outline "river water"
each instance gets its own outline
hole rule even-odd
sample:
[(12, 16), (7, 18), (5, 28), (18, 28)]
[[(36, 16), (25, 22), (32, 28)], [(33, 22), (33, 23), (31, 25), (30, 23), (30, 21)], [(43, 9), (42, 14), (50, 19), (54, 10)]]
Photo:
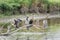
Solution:
[(43, 34), (42, 36), (43, 33), (34, 33), (26, 32), (28, 33), (23, 32), (21, 33), (18, 32), (11, 35), (7, 36), (0, 36), (0, 40), (43, 40), (44, 38)]
[(0, 36), (0, 40), (60, 40), (60, 32), (58, 30), (57, 32), (51, 33), (52, 32), (42, 33), (34, 33), (26, 32), (28, 33), (24, 32), (20, 33), (21, 32), (17, 32), (11, 35), (7, 36)]

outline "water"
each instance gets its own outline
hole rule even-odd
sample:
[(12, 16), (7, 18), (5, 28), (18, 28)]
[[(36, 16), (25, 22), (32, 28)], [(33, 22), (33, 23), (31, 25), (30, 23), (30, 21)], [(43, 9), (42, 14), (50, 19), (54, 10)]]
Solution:
[(44, 33), (34, 33), (30, 32), (32, 33), (26, 32), (28, 33), (25, 32), (21, 32), (23, 33), (17, 32), (12, 34), (8, 36), (0, 36), (0, 40), (60, 40), (60, 32), (58, 31), (56, 32), (52, 32), (54, 33), (48, 32), (46, 34)]
[[(60, 30), (56, 31), (58, 32), (52, 32), (54, 33), (50, 32), (46, 33), (47, 34), (43, 33), (25, 33), (21, 32), (23, 33), (19, 32), (15, 32), (15, 33), (8, 36), (0, 36), (0, 40), (60, 40)], [(48, 20), (51, 21), (50, 25), (56, 24), (60, 23), (60, 19), (52, 19), (54, 20), (50, 19), (52, 20)], [(58, 27), (57, 25), (56, 27)], [(55, 27), (55, 26), (54, 25), (54, 27)], [(59, 25), (59, 27), (60, 27), (60, 26)]]
[(18, 33), (14, 33), (16, 34), (13, 34), (9, 36), (0, 36), (0, 40), (43, 40), (44, 37), (43, 36), (41, 33), (30, 33), (32, 34), (28, 33), (20, 33), (22, 34)]

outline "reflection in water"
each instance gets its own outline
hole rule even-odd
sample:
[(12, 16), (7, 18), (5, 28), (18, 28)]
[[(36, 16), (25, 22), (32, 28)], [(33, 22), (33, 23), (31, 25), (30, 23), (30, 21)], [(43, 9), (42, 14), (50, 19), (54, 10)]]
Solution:
[(15, 35), (7, 36), (0, 36), (0, 40), (43, 40), (43, 35), (41, 35), (35, 34), (37, 35), (33, 34), (28, 35), (30, 34), (13, 34)]
[(25, 37), (21, 38), (17, 37), (17, 39), (15, 40), (23, 40), (21, 39), (26, 40), (30, 40), (28, 35), (27, 37), (23, 38)]
[(0, 40), (55, 40), (51, 38), (54, 38), (52, 36), (48, 34), (49, 35), (40, 34), (42, 35), (35, 34), (37, 35), (32, 34), (28, 35), (30, 34), (27, 35), (27, 34), (22, 35), (24, 34), (14, 34), (16, 35), (8, 36), (0, 36)]
[(38, 35), (40, 34), (15, 34), (8, 36), (0, 36), (0, 40), (58, 40), (56, 39), (60, 40), (60, 35), (59, 37), (60, 33), (60, 31), (58, 34), (52, 33), (47, 33), (47, 35), (43, 34)]
[(27, 40), (29, 40), (29, 37), (27, 37)]
[(18, 36), (16, 40), (19, 40)]

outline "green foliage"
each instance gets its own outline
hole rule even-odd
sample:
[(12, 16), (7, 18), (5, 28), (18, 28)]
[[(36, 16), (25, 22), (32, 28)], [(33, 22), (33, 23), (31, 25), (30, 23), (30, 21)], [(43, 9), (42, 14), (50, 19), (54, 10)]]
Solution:
[[(0, 0), (0, 10), (2, 10), (4, 13), (5, 14), (6, 11), (14, 11), (14, 10), (17, 10), (18, 7), (20, 7), (22, 4), (26, 4), (26, 6), (29, 6), (31, 4), (31, 0)], [(8, 14), (7, 12), (6, 14)], [(5, 12), (4, 11), (5, 11)], [(11, 13), (12, 14), (12, 13)]]
[(55, 3), (60, 3), (60, 0), (48, 0), (48, 2)]
[[(31, 5), (31, 4), (33, 0), (0, 0), (0, 7), (3, 3), (3, 5), (7, 6), (7, 8), (7, 10), (9, 6), (11, 8), (15, 8), (12, 6), (17, 6), (15, 7), (22, 5), (20, 4), (24, 4)], [(42, 0), (44, 3), (58, 3), (59, 2), (60, 4), (60, 1), (58, 0), (57, 1), (57, 2), (53, 0), (54, 1), (50, 0)], [(40, 0), (39, 0), (39, 1), (40, 1)]]
[(9, 6), (6, 4), (1, 4), (0, 7), (1, 10), (10, 10), (11, 9), (10, 6)]
[[(13, 13), (12, 11), (15, 11), (16, 10), (18, 11), (17, 9), (20, 9), (18, 7), (20, 7), (23, 4), (29, 7), (31, 7), (32, 3), (34, 1), (34, 2), (39, 1), (40, 3), (41, 1), (44, 3), (44, 6), (45, 4), (56, 4), (57, 5), (57, 3), (60, 5), (60, 0), (57, 0), (57, 2), (56, 2), (56, 0), (53, 1), (52, 0), (0, 0), (0, 10), (2, 10), (4, 12), (4, 14), (6, 14), (6, 15), (11, 15)], [(8, 13), (9, 11), (11, 11), (10, 13)], [(7, 13), (6, 11), (8, 11)], [(6, 12), (6, 13), (5, 12)], [(12, 13), (11, 12), (12, 12)], [(16, 12), (15, 12), (16, 13)], [(2, 13), (1, 14), (2, 14)]]
[(1, 2), (0, 0), (1, 3), (0, 4), (6, 4), (11, 7), (13, 7), (13, 5), (18, 6), (20, 6), (22, 4), (30, 4), (30, 1), (32, 0), (4, 0)]

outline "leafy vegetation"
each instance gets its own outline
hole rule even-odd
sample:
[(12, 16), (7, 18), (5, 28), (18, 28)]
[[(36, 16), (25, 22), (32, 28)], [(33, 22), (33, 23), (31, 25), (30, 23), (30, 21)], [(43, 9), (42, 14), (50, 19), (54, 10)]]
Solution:
[[(33, 11), (30, 11), (30, 8), (32, 10), (31, 7), (33, 7), (34, 6), (34, 9), (33, 10), (34, 10), (34, 12), (36, 12), (35, 6), (37, 8), (39, 6), (39, 8), (42, 7), (42, 9), (38, 9), (38, 10), (41, 10), (39, 11), (41, 13), (41, 11), (46, 10), (46, 9), (43, 9), (46, 8), (47, 5), (46, 4), (50, 5), (49, 4), (56, 4), (57, 5), (57, 4), (60, 4), (60, 0), (58, 0), (56, 1), (56, 0), (53, 0), (53, 1), (52, 0), (0, 0), (0, 14), (5, 14), (5, 15), (15, 15), (15, 14), (28, 13), (29, 12), (29, 13)], [(44, 5), (44, 8), (43, 7), (42, 5)], [(22, 12), (21, 9), (23, 9)], [(28, 12), (26, 10), (28, 9)], [(25, 10), (24, 9), (25, 9)], [(47, 9), (48, 10), (48, 9)]]

